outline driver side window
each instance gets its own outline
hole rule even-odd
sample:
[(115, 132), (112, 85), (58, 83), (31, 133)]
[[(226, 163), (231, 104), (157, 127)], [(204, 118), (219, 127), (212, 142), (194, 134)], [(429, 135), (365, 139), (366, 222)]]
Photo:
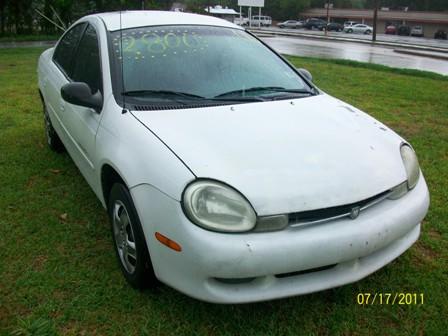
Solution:
[(102, 78), (98, 38), (97, 34), (92, 25), (88, 25), (79, 44), (76, 54), (73, 67), (72, 80), (76, 82), (83, 82), (88, 84), (93, 94), (99, 90), (102, 92)]
[(57, 65), (62, 72), (64, 72), (67, 77), (71, 76), (73, 61), (74, 53), (78, 44), (82, 34), (85, 28), (85, 22), (77, 25), (68, 31), (61, 40), (57, 46), (54, 53), (53, 60)]

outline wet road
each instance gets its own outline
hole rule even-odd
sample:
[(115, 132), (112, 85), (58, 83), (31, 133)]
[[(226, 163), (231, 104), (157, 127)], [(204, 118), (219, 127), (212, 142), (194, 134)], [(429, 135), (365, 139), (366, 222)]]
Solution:
[(394, 48), (368, 45), (351, 42), (305, 39), (307, 38), (275, 37), (264, 37), (261, 39), (278, 52), (290, 55), (314, 57), (346, 59), (379, 64), (400, 68), (406, 68), (430, 71), (445, 75), (448, 75), (448, 60), (438, 59), (423, 56), (409, 55), (394, 52)]
[(23, 41), (19, 42), (1, 42), (0, 45), (0, 49), (5, 48), (13, 48), (32, 47), (45, 47), (49, 48), (53, 46), (56, 42), (56, 41)]
[[(377, 40), (381, 42), (387, 42), (408, 44), (429, 47), (446, 48), (448, 51), (448, 40), (439, 40), (431, 38), (420, 37), (404, 36), (394, 35), (390, 35), (379, 33), (377, 36)], [(273, 32), (280, 32), (303, 33), (310, 34), (319, 36), (323, 36), (326, 34), (324, 32), (316, 30), (298, 29), (282, 29), (275, 27), (270, 27), (266, 28), (263, 28), (263, 30), (269, 30)], [(332, 32), (328, 32), (328, 36), (333, 37), (337, 37), (357, 39), (362, 40), (371, 41), (372, 37), (371, 35), (358, 34), (330, 31)]]
[[(401, 68), (407, 68), (430, 71), (445, 75), (448, 75), (448, 60), (444, 59), (436, 59), (424, 56), (408, 55), (394, 52), (394, 48), (381, 46), (373, 46), (369, 44), (362, 44), (354, 42), (333, 41), (325, 40), (318, 40), (296, 37), (263, 37), (262, 39), (277, 51), (283, 54), (312, 57), (345, 59), (380, 64)], [(51, 47), (56, 41), (40, 41), (38, 42), (22, 42), (0, 43), (0, 48), (23, 47)]]

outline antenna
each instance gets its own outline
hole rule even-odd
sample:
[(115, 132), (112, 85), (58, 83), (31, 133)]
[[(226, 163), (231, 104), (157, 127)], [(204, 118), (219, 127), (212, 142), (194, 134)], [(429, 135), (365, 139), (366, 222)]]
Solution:
[(49, 18), (41, 12), (36, 8), (35, 11), (42, 17), (51, 23), (56, 27), (63, 31), (64, 32), (65, 32), (66, 28), (59, 25), (59, 24)]
[(126, 108), (126, 97), (124, 93), (126, 92), (125, 90), (124, 71), (124, 65), (123, 46), (122, 23), (122, 1), (121, 3), (119, 17), (120, 15), (120, 48), (121, 68), (121, 73), (122, 87), (122, 91), (121, 95), (123, 100), (123, 105), (122, 114), (124, 114), (128, 112)]
[(57, 12), (53, 7), (53, 6), (50, 5), (50, 7), (52, 10), (54, 14), (61, 24), (64, 29), (65, 31), (66, 29), (67, 28), (65, 24)]

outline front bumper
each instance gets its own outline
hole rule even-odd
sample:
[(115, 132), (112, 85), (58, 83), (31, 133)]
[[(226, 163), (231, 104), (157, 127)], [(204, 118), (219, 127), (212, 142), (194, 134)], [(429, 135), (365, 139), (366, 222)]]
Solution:
[[(142, 223), (156, 276), (163, 282), (190, 296), (206, 301), (220, 303), (241, 303), (268, 300), (314, 292), (354, 282), (381, 268), (407, 250), (419, 238), (420, 224), (427, 212), (429, 205), (429, 195), (425, 181), (422, 175), (417, 186), (403, 197), (397, 200), (385, 200), (363, 212), (356, 220), (345, 218), (323, 224), (300, 228), (289, 228), (281, 231), (262, 233), (228, 234), (207, 231), (193, 224), (184, 216), (180, 204), (149, 185), (140, 185), (130, 190)], [(153, 235), (157, 231), (182, 245), (182, 252), (176, 252), (159, 243)], [(324, 270), (309, 271), (324, 266)]]

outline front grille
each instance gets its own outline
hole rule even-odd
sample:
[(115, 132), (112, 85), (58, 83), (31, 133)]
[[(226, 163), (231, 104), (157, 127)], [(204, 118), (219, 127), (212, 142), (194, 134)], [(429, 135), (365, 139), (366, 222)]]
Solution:
[(293, 227), (311, 224), (321, 223), (336, 219), (350, 216), (352, 214), (352, 210), (358, 208), (359, 211), (365, 210), (365, 209), (378, 203), (386, 198), (390, 195), (391, 191), (387, 189), (387, 191), (381, 193), (374, 196), (361, 201), (349, 204), (321, 209), (300, 212), (292, 213), (288, 214), (288, 224)]
[(336, 266), (338, 264), (330, 264), (332, 265), (328, 265), (320, 267), (299, 271), (284, 273), (280, 274), (276, 274), (275, 277), (280, 278), (284, 278), (294, 276), (307, 274), (311, 273), (318, 272), (330, 269)]

